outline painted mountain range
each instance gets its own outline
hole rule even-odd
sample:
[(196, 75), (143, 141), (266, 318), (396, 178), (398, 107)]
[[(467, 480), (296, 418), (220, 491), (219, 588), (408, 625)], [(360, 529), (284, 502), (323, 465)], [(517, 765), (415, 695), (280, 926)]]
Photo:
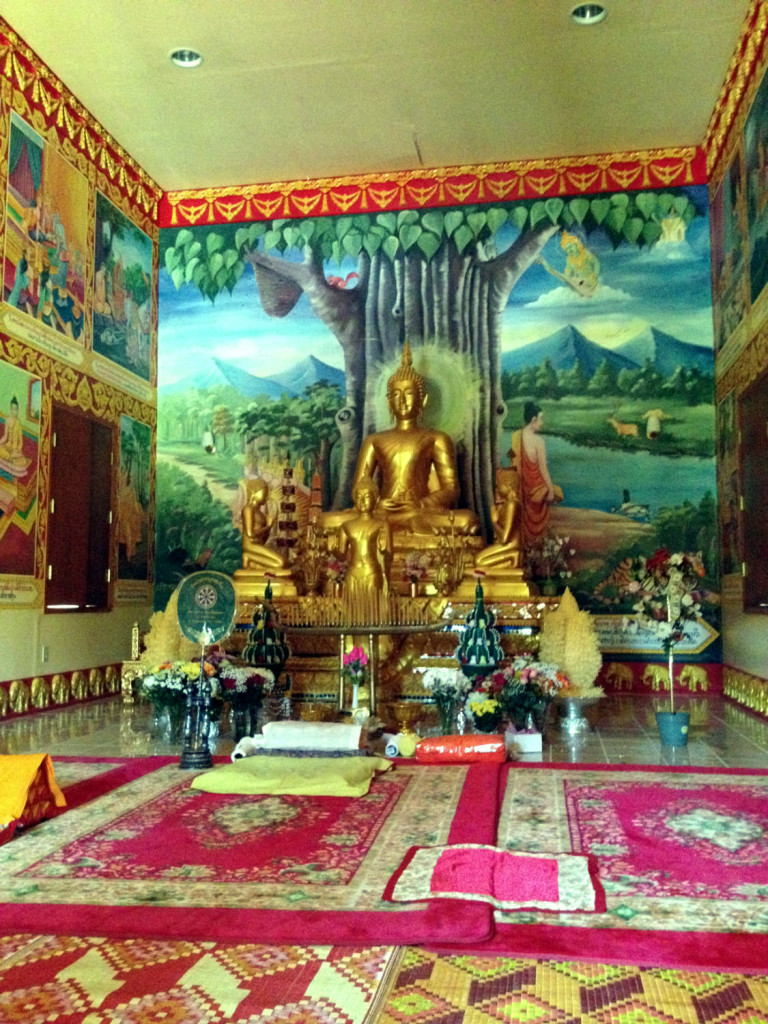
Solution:
[(199, 371), (161, 387), (161, 391), (167, 394), (183, 392), (188, 389), (203, 390), (227, 383), (245, 397), (253, 399), (262, 396), (279, 400), (284, 394), (293, 397), (302, 394), (306, 387), (321, 381), (338, 385), (343, 394), (345, 390), (345, 377), (343, 371), (327, 364), (310, 355), (282, 373), (264, 377), (256, 376), (234, 362), (212, 358), (209, 365), (201, 367)]
[(613, 349), (604, 347), (587, 339), (574, 325), (567, 325), (549, 336), (502, 354), (501, 363), (502, 371), (517, 372), (528, 367), (537, 367), (547, 358), (555, 370), (571, 370), (578, 358), (587, 376), (591, 377), (605, 359), (618, 372), (623, 369), (636, 369), (649, 360), (663, 376), (670, 376), (678, 366), (688, 369), (695, 367), (704, 373), (714, 373), (714, 349), (680, 341), (672, 336), (649, 326), (634, 338)]

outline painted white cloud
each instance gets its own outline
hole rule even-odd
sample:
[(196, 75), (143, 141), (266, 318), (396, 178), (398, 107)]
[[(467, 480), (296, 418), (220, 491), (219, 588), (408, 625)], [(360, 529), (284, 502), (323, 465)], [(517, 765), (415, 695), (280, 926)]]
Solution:
[(524, 308), (548, 308), (568, 306), (574, 306), (581, 310), (597, 306), (610, 305), (632, 301), (632, 296), (623, 290), (600, 284), (591, 297), (581, 297), (570, 288), (559, 286), (541, 295), (534, 301), (526, 304)]

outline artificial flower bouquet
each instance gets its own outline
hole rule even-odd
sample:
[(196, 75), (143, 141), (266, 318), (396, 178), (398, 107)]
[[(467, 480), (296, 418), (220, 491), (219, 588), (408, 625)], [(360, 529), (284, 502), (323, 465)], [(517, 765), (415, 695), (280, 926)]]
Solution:
[(456, 715), (471, 685), (470, 681), (459, 668), (436, 667), (428, 669), (423, 673), (421, 682), (424, 689), (431, 694), (439, 714), (441, 731), (443, 735), (449, 735), (455, 733), (456, 723)]
[(359, 707), (359, 688), (364, 684), (368, 662), (368, 657), (363, 648), (356, 645), (344, 654), (342, 660), (342, 674), (351, 684), (351, 697), (350, 706), (354, 711)]
[(212, 704), (229, 701), (234, 709), (257, 706), (261, 703), (265, 694), (271, 693), (274, 686), (274, 674), (269, 669), (245, 665), (235, 665), (223, 652), (217, 651), (210, 654), (215, 676), (215, 684), (212, 689)]
[[(163, 663), (141, 678), (140, 692), (158, 711), (185, 703), (189, 686), (200, 678), (200, 661), (175, 661)], [(213, 664), (206, 660), (203, 664), (203, 671), (207, 677), (215, 677), (216, 670)]]
[(343, 656), (343, 674), (355, 685), (361, 685), (365, 678), (366, 668), (368, 664), (368, 657), (363, 648), (359, 646), (353, 646), (350, 651), (346, 652)]
[(402, 572), (403, 580), (415, 584), (426, 578), (429, 569), (431, 565), (431, 557), (426, 551), (412, 550), (407, 552), (403, 560), (403, 567)]
[(540, 662), (529, 656), (520, 656), (491, 677), (503, 713), (518, 730), (527, 728), (529, 717), (541, 731), (548, 706), (560, 692), (569, 688), (569, 679), (556, 665)]
[(688, 553), (671, 553), (663, 547), (650, 556), (636, 558), (630, 568), (630, 576), (625, 592), (636, 601), (633, 608), (634, 615), (625, 617), (623, 624), (629, 630), (643, 629), (652, 633), (668, 655), (674, 647), (686, 637), (686, 622), (695, 621), (700, 612), (702, 591), (701, 584), (705, 571), (700, 555)]
[(569, 537), (562, 537), (557, 533), (550, 530), (530, 553), (530, 558), (534, 577), (539, 580), (565, 580), (572, 577), (571, 560), (576, 553), (575, 549), (571, 545)]
[(498, 731), (504, 715), (504, 709), (501, 698), (501, 694), (504, 684), (503, 673), (497, 671), (491, 675), (476, 681), (465, 702), (465, 710), (468, 720), (481, 732), (490, 733)]

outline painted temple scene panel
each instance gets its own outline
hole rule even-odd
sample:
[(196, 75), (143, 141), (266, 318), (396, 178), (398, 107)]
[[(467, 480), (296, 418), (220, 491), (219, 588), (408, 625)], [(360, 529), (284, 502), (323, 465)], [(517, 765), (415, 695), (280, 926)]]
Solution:
[(96, 208), (93, 319), (93, 351), (147, 381), (151, 379), (152, 272), (152, 240), (101, 193), (96, 191)]
[(9, 168), (6, 201), (6, 226), (3, 268), (3, 299), (8, 305), (82, 345), (84, 341), (85, 264), (87, 250), (88, 184), (84, 176), (67, 162), (55, 147), (49, 145), (16, 113), (12, 111), (9, 145)]
[(35, 551), (38, 505), (38, 460), (40, 428), (41, 379), (9, 363), (0, 362), (0, 575), (34, 576), (35, 572)]

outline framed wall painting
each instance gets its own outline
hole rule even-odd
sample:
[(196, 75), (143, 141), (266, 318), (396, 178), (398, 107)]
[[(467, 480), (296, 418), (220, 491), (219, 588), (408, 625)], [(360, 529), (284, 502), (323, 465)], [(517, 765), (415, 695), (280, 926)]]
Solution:
[(93, 351), (146, 381), (150, 381), (151, 365), (152, 240), (101, 193), (97, 191), (94, 249), (93, 332)]
[(120, 420), (120, 457), (117, 504), (118, 580), (148, 580), (149, 518), (151, 491), (151, 431), (149, 426), (123, 414)]
[(38, 507), (37, 503), (40, 426), (40, 379), (20, 368), (0, 361), (0, 575), (19, 576), (34, 576), (36, 531)]
[(746, 211), (744, 205), (743, 164), (741, 151), (736, 149), (727, 167), (722, 181), (712, 197), (710, 216), (711, 222), (713, 299), (717, 309), (715, 340), (715, 347), (718, 351), (731, 336), (744, 318), (748, 299), (743, 286), (744, 256), (746, 245)]
[(88, 181), (54, 147), (49, 145), (16, 113), (12, 111), (9, 144), (9, 160), (6, 196), (6, 226), (3, 265), (2, 297), (5, 303), (23, 317), (13, 320), (22, 334), (31, 335), (39, 325), (55, 331), (82, 347), (84, 342), (85, 319), (84, 315), (88, 209)]
[(744, 127), (744, 151), (751, 301), (755, 304), (768, 282), (768, 76), (764, 75), (754, 96)]

